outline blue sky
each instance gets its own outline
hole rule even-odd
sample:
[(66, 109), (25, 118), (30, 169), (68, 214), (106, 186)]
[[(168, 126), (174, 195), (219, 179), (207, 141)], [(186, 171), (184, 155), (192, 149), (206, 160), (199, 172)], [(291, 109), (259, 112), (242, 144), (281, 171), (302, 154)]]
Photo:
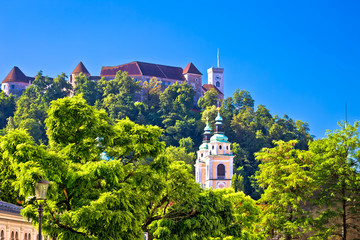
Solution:
[(18, 66), (26, 75), (31, 76), (42, 70), (45, 75), (54, 76), (63, 72), (70, 74), (79, 61), (83, 62), (92, 75), (99, 75), (102, 66), (113, 66), (136, 60), (167, 65), (184, 67), (192, 61), (203, 74), (203, 83), (207, 81), (206, 69), (216, 65), (216, 49), (220, 48), (220, 66), (224, 68), (225, 95), (230, 97), (236, 88), (248, 90), (255, 100), (255, 105), (264, 104), (272, 113), (281, 116), (285, 115), (310, 123), (310, 132), (319, 138), (323, 137), (327, 129), (336, 129), (337, 122), (345, 119), (345, 101), (348, 107), (348, 122), (360, 120), (360, 98), (358, 93), (360, 88), (360, 1), (123, 1), (107, 0), (69, 1), (65, 0), (31, 1), (4, 1), (0, 10), (0, 82), (6, 76), (13, 66)]

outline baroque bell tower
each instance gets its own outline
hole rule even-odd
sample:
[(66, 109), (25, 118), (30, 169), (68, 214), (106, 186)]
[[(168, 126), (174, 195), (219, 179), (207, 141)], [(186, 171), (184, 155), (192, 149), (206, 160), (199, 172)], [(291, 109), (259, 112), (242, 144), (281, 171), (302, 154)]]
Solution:
[(215, 132), (211, 137), (211, 129), (207, 120), (207, 124), (204, 130), (204, 135), (203, 142), (199, 148), (199, 150), (197, 153), (197, 158), (195, 166), (195, 178), (196, 182), (200, 183), (203, 188), (211, 188), (215, 189), (220, 188), (226, 188), (231, 186), (231, 179), (233, 175), (233, 159), (234, 157), (232, 153), (230, 143), (225, 135), (223, 130), (222, 119), (220, 115), (219, 108), (218, 110), (218, 114), (215, 120)]

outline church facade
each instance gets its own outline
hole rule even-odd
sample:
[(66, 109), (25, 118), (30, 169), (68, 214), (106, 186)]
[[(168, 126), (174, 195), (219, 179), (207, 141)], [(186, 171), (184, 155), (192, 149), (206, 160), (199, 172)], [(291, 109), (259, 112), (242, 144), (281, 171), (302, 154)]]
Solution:
[[(39, 240), (38, 231), (32, 226), (31, 222), (23, 218), (20, 214), (20, 212), (23, 208), (19, 206), (12, 204), (6, 202), (0, 201), (0, 240)], [(47, 236), (42, 236), (42, 240), (51, 239)]]
[(227, 188), (231, 186), (231, 179), (233, 175), (233, 159), (234, 157), (231, 150), (231, 144), (225, 134), (223, 128), (222, 119), (218, 109), (218, 114), (215, 120), (215, 129), (214, 134), (211, 133), (211, 129), (208, 123), (204, 129), (204, 133), (203, 142), (200, 146), (197, 152), (197, 159), (195, 165), (195, 178), (196, 182), (200, 184), (204, 188), (209, 188), (216, 189)]

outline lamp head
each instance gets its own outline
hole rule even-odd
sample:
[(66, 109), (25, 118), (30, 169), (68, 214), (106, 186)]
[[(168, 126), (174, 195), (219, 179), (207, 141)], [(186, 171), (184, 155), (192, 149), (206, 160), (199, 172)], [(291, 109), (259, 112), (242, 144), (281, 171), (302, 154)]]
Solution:
[(35, 191), (36, 199), (39, 200), (46, 200), (46, 196), (49, 184), (50, 184), (49, 182), (43, 179), (42, 179), (38, 181), (35, 186)]

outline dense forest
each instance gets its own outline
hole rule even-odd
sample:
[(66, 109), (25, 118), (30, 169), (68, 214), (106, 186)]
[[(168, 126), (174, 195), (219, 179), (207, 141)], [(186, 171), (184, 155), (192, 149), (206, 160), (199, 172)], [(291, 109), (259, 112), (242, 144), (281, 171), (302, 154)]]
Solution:
[[(358, 234), (360, 206), (359, 146), (358, 123), (340, 125), (340, 130), (329, 132), (327, 138), (314, 141), (307, 123), (284, 116), (272, 116), (269, 110), (263, 105), (254, 106), (254, 100), (248, 91), (238, 89), (219, 105), (216, 91), (207, 91), (198, 103), (194, 102), (195, 91), (188, 83), (170, 85), (163, 91), (161, 82), (154, 78), (140, 86), (125, 72), (118, 72), (115, 79), (92, 81), (81, 73), (76, 79), (76, 85), (73, 90), (63, 74), (52, 80), (39, 72), (34, 81), (20, 97), (0, 93), (0, 133), (1, 137), (0, 152), (0, 200), (21, 204), (25, 207), (22, 214), (36, 223), (36, 201), (32, 200), (34, 182), (43, 177), (51, 182), (45, 215), (44, 231), (60, 239), (140, 239), (142, 232), (149, 232), (151, 239), (267, 239), (273, 237), (288, 239), (312, 238), (325, 239), (338, 235), (345, 239)], [(231, 189), (217, 190), (203, 190), (195, 183), (193, 175), (196, 151), (201, 142), (207, 116), (213, 129), (218, 104), (223, 118), (225, 133), (229, 138), (234, 155), (234, 174)], [(143, 101), (137, 101), (141, 94)]]

